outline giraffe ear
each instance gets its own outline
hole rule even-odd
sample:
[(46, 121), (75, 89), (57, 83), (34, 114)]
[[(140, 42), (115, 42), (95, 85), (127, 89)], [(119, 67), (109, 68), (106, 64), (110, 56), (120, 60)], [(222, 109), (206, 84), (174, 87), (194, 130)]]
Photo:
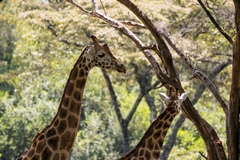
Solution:
[(168, 102), (170, 100), (170, 96), (169, 98), (165, 93), (159, 93), (160, 97), (163, 102)]
[(179, 110), (180, 110), (182, 102), (188, 97), (188, 92), (184, 93), (182, 93), (180, 97), (178, 99), (178, 106)]
[(186, 93), (182, 93), (180, 97), (178, 99), (181, 104), (185, 99), (187, 99), (189, 92), (184, 92)]

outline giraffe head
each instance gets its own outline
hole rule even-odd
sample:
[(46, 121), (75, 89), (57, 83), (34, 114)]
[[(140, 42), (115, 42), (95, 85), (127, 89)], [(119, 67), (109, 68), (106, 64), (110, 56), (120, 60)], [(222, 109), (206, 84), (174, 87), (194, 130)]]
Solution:
[(118, 72), (125, 73), (126, 71), (124, 65), (119, 62), (116, 57), (114, 57), (109, 48), (107, 44), (103, 44), (103, 45), (100, 44), (95, 36), (91, 36), (93, 43), (93, 45), (89, 47), (85, 48), (87, 49), (87, 52), (83, 52), (82, 57), (81, 63), (88, 63), (88, 68), (86, 68), (86, 70), (90, 69), (93, 67), (97, 66), (104, 69), (117, 70)]
[(171, 88), (169, 92), (167, 96), (165, 93), (159, 93), (160, 95), (160, 97), (164, 104), (164, 108), (169, 107), (167, 106), (172, 106), (176, 107), (180, 112), (182, 102), (187, 98), (188, 94), (188, 92), (184, 93), (182, 93), (180, 97), (178, 94), (178, 90), (175, 92), (171, 91), (173, 90)]

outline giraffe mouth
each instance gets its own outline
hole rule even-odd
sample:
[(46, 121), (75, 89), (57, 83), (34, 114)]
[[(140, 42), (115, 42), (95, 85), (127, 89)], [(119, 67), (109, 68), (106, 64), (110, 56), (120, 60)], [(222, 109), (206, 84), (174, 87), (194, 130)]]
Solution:
[(116, 70), (120, 73), (126, 73), (126, 69), (124, 65), (123, 64), (119, 64), (119, 66), (118, 64)]

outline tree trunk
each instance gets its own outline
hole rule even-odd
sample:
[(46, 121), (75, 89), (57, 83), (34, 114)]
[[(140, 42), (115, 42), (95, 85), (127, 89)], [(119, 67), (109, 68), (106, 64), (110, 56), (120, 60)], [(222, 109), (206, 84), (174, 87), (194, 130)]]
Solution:
[(236, 33), (237, 31), (236, 38), (233, 48), (233, 57), (232, 74), (232, 78), (230, 98), (229, 114), (227, 116), (227, 138), (228, 150), (229, 160), (234, 160), (238, 159), (238, 150), (238, 145), (239, 139), (238, 141), (239, 127), (239, 117), (240, 97), (240, 1), (238, 0), (234, 0), (235, 10), (235, 17)]
[(129, 151), (129, 140), (128, 135), (129, 137), (128, 132), (128, 123), (123, 118), (121, 112), (119, 108), (120, 108), (120, 106), (117, 100), (117, 97), (114, 90), (111, 82), (109, 77), (107, 73), (103, 68), (102, 71), (102, 72), (106, 82), (110, 95), (115, 112), (120, 126), (121, 128), (123, 139), (123, 153), (125, 153)]

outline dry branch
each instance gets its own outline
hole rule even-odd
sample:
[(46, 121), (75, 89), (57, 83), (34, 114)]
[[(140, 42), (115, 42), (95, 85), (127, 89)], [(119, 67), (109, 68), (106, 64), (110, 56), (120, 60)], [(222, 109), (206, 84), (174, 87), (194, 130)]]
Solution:
[[(167, 73), (167, 75), (162, 71), (155, 59), (140, 40), (125, 26), (120, 22), (104, 15), (97, 10), (93, 12), (89, 12), (72, 0), (66, 0), (81, 10), (85, 13), (90, 16), (99, 18), (103, 20), (108, 24), (113, 27), (122, 32), (132, 40), (141, 51), (142, 51), (153, 67), (159, 79), (163, 84), (167, 88), (169, 84), (175, 88), (179, 88), (182, 94), (184, 91), (178, 78), (177, 77), (174, 66), (173, 65), (172, 56), (168, 48), (160, 34), (157, 29), (143, 12), (136, 7), (131, 1), (127, 0), (117, 0), (131, 10), (142, 22), (148, 29), (156, 39), (158, 45), (155, 51), (161, 59), (163, 63)], [(211, 125), (206, 122), (198, 113), (193, 107), (188, 98), (183, 104), (182, 110), (186, 117), (191, 120), (201, 135), (206, 145), (208, 154), (208, 159), (217, 159), (221, 160), (226, 158), (222, 145), (219, 142), (220, 140)], [(95, 9), (97, 8), (95, 5)]]
[(198, 0), (199, 3), (206, 13), (209, 18), (215, 26), (219, 31), (230, 43), (231, 44), (233, 44), (233, 40), (232, 39), (221, 27), (216, 21), (213, 17), (209, 11), (206, 7), (201, 0)]
[[(164, 145), (162, 154), (160, 155), (160, 159), (158, 160), (166, 160), (169, 155), (176, 139), (177, 133), (180, 128), (184, 122), (186, 118), (181, 114), (177, 120), (175, 124), (172, 129), (171, 133), (170, 133), (165, 145)], [(214, 79), (221, 71), (231, 64), (231, 62), (225, 62), (227, 63), (220, 64), (216, 67), (209, 73), (209, 77), (210, 79)], [(191, 102), (193, 105), (197, 103), (197, 102), (200, 98), (206, 88), (206, 87), (203, 83), (201, 84), (200, 84), (196, 90), (196, 91), (192, 99), (191, 98)]]
[(140, 28), (145, 29), (147, 28), (143, 25), (143, 24), (131, 21), (121, 21), (121, 23), (131, 26)]
[[(193, 107), (188, 98), (183, 104), (182, 110), (186, 117), (191, 120), (201, 135), (206, 145), (209, 159), (226, 159), (226, 156), (222, 146), (216, 145), (216, 142), (220, 141), (216, 133), (210, 124), (207, 123), (198, 113)], [(137, 8), (137, 6), (130, 1), (128, 0), (117, 0), (131, 10), (142, 22), (149, 30), (155, 38), (157, 42), (159, 50), (161, 54), (160, 56), (164, 65), (168, 72), (171, 78), (173, 83), (171, 85), (178, 89), (183, 93), (184, 91), (176, 75), (175, 70), (173, 66), (172, 58), (170, 52), (158, 31), (145, 14)]]
[(92, 12), (88, 11), (78, 4), (73, 0), (67, 0), (67, 1), (75, 6), (89, 16), (94, 17), (100, 18), (101, 19), (111, 26), (120, 31), (130, 38), (136, 45), (144, 54), (145, 56), (149, 61), (153, 67), (157, 76), (161, 81), (162, 83), (166, 84), (171, 82), (172, 80), (167, 76), (164, 73), (159, 66), (155, 59), (147, 49), (145, 49), (145, 47), (141, 40), (132, 33), (125, 25), (120, 22), (105, 15), (104, 15), (98, 11), (96, 11), (96, 10)]
[[(212, 93), (220, 104), (223, 109), (224, 112), (227, 117), (228, 111), (228, 104), (224, 101), (222, 97), (218, 91), (216, 87), (210, 79), (206, 76), (202, 72), (192, 65), (188, 57), (184, 55), (182, 51), (177, 48), (175, 44), (170, 40), (170, 38), (164, 34), (161, 33), (161, 34), (168, 43), (173, 49), (181, 58), (192, 72), (193, 73), (193, 77), (199, 79)], [(230, 60), (229, 63), (231, 63)]]

